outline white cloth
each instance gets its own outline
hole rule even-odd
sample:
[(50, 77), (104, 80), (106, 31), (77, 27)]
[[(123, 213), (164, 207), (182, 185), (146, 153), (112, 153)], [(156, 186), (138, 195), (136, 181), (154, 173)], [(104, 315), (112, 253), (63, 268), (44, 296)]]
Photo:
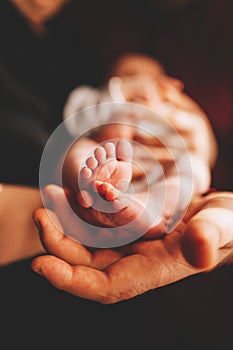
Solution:
[(84, 85), (74, 89), (69, 95), (63, 111), (63, 118), (66, 122), (66, 126), (71, 135), (78, 137), (94, 127), (102, 125), (111, 121), (116, 121), (116, 117), (115, 113), (120, 107), (119, 103), (126, 103), (125, 99), (121, 91), (121, 79), (117, 77), (112, 77), (107, 86), (99, 89)]

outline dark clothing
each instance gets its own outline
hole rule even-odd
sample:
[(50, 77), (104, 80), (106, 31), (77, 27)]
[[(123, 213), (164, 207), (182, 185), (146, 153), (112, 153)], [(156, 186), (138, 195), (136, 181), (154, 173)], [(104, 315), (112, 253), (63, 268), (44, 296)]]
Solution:
[(103, 70), (99, 62), (96, 51), (86, 39), (85, 28), (79, 25), (79, 21), (69, 20), (73, 12), (69, 8), (52, 22), (47, 24), (48, 34), (42, 37), (38, 37), (31, 31), (27, 22), (9, 2), (4, 0), (0, 4), (0, 43), (1, 47), (0, 60), (0, 128), (1, 170), (0, 181), (5, 182), (38, 186), (38, 175), (40, 158), (46, 141), (52, 132), (62, 121), (62, 111), (68, 94), (73, 88), (82, 84), (89, 84), (94, 86), (100, 84), (100, 74)]

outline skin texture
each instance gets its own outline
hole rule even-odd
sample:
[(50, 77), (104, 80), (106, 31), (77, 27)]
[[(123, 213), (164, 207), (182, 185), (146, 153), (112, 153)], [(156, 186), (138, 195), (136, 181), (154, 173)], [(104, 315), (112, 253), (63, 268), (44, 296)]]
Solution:
[[(63, 290), (76, 296), (96, 301), (105, 304), (109, 304), (119, 302), (156, 288), (166, 285), (195, 274), (207, 272), (229, 259), (232, 254), (233, 228), (233, 194), (225, 192), (220, 192), (197, 198), (192, 202), (186, 215), (177, 228), (163, 239), (135, 242), (117, 249), (103, 249), (91, 250), (64, 235), (61, 225), (55, 213), (51, 212), (49, 218), (45, 209), (37, 209), (34, 214), (34, 219), (39, 229), (41, 240), (48, 254), (34, 259), (32, 263), (32, 269), (37, 273), (45, 277), (57, 288)], [(51, 187), (50, 191), (51, 201), (54, 205), (54, 209), (59, 217), (59, 211), (63, 210), (64, 191), (57, 187)]]

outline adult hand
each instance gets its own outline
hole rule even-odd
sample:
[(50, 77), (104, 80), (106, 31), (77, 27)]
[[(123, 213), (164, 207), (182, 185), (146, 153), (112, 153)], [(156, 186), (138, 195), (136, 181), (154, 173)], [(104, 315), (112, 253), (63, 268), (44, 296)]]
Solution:
[[(143, 241), (139, 241), (114, 249), (89, 249), (65, 235), (57, 217), (54, 212), (49, 211), (49, 217), (46, 209), (39, 209), (34, 212), (34, 219), (39, 228), (41, 240), (49, 255), (37, 256), (32, 262), (32, 269), (44, 277), (57, 288), (77, 296), (106, 304), (116, 303), (136, 296), (156, 288), (169, 284), (195, 274), (212, 270), (218, 265), (229, 260), (233, 251), (233, 194), (228, 192), (216, 192), (203, 197), (199, 197), (193, 200), (184, 218), (176, 228), (163, 239)], [(58, 215), (62, 214), (65, 195), (61, 188), (54, 186), (51, 190), (51, 200), (54, 205), (54, 210)]]

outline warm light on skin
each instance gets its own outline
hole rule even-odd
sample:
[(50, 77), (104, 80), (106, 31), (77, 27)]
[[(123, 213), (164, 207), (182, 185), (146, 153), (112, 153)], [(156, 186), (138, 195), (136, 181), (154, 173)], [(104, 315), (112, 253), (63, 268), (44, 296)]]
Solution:
[(59, 13), (62, 9), (70, 0), (10, 0), (18, 9), (21, 13), (27, 20), (31, 28), (35, 33), (35, 34), (39, 36), (43, 35), (47, 33), (47, 29), (44, 25), (45, 22), (51, 19)]
[(62, 9), (65, 4), (69, 2), (69, 0), (11, 0), (11, 1), (29, 21), (30, 21), (37, 24), (41, 24), (45, 21), (53, 17)]

